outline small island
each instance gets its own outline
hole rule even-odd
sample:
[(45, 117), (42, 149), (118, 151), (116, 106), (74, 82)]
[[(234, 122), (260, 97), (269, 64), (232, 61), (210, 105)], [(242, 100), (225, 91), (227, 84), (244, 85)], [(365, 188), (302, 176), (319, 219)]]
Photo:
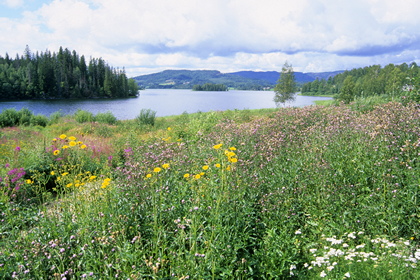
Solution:
[(228, 87), (226, 85), (222, 84), (204, 83), (206, 84), (200, 85), (194, 85), (192, 89), (194, 91), (228, 91)]

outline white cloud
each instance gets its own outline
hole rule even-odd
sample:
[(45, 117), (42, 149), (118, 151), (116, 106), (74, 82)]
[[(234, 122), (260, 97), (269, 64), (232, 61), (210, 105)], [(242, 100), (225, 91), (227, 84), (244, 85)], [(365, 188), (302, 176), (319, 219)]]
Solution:
[[(419, 58), (420, 38), (420, 19), (417, 14), (420, 9), (420, 2), (416, 0), (361, 0), (347, 1), (325, 0), (258, 0), (180, 0), (176, 1), (154, 0), (53, 0), (34, 10), (27, 10), (20, 19), (0, 18), (1, 42), (0, 53), (22, 52), (27, 43), (33, 50), (43, 51), (47, 48), (54, 52), (61, 46), (73, 49), (86, 56), (101, 57), (116, 67), (126, 67), (127, 73), (134, 75), (167, 68), (200, 69), (217, 69), (222, 71), (251, 70), (279, 70), (286, 59), (301, 71), (323, 71), (365, 66), (374, 63), (409, 62)], [(23, 5), (23, 1), (8, 0), (6, 5)]]
[(23, 0), (4, 0), (0, 2), (2, 3), (8, 7), (13, 8), (15, 8), (23, 6), (24, 2)]

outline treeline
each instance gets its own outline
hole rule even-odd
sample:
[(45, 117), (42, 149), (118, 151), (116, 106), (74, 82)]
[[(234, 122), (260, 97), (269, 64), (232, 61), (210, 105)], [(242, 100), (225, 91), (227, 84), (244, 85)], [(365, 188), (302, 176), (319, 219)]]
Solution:
[(192, 89), (194, 91), (228, 91), (228, 87), (226, 85), (222, 84), (204, 83), (206, 84), (200, 85), (194, 85)]
[(207, 83), (216, 84), (221, 84), (225, 85), (229, 88), (234, 88), (240, 90), (263, 90), (274, 86), (272, 83), (266, 80), (253, 78), (244, 77), (233, 73), (222, 73), (216, 70), (166, 70), (162, 72), (134, 77), (138, 84), (145, 88), (154, 88), (177, 89), (192, 89), (194, 85), (203, 85)]
[(351, 101), (356, 97), (363, 97), (388, 94), (390, 95), (412, 90), (418, 86), (420, 81), (420, 70), (416, 63), (414, 62), (409, 65), (405, 63), (398, 65), (390, 64), (383, 67), (376, 65), (350, 70), (329, 78), (328, 80), (317, 80), (303, 84), (301, 91), (303, 95), (335, 95), (347, 102)]
[(10, 58), (7, 53), (4, 58), (0, 56), (0, 99), (16, 99), (21, 100), (26, 99), (56, 99), (79, 98), (121, 98), (138, 96), (138, 84), (132, 79), (128, 79), (124, 71), (110, 67), (102, 58), (97, 59), (91, 58), (88, 63), (84, 56), (79, 56), (76, 52), (60, 47), (58, 53), (48, 51), (33, 54), (27, 46), (23, 56), (16, 55), (15, 59)]

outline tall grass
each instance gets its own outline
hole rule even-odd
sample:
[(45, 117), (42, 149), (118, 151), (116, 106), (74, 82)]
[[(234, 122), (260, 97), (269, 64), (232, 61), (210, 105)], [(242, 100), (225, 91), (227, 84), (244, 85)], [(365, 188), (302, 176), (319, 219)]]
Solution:
[[(418, 203), (419, 195), (420, 111), (417, 105), (391, 102), (365, 110), (348, 106), (289, 108), (266, 112), (234, 111), (191, 114), (156, 121), (155, 127), (140, 135), (136, 121), (121, 122), (109, 129), (105, 138), (96, 132), (102, 124), (83, 124), (76, 126), (66, 122), (69, 134), (53, 136), (44, 143), (43, 138), (57, 128), (52, 126), (41, 133), (18, 129), (4, 129), (1, 144), (3, 165), (0, 170), (2, 224), (1, 229), (0, 274), (2, 278), (35, 279), (111, 279), (318, 279), (415, 279), (420, 277), (417, 267), (420, 256), (419, 242), (420, 232)], [(30, 172), (29, 166), (46, 166)], [(56, 190), (48, 190), (50, 183)]]

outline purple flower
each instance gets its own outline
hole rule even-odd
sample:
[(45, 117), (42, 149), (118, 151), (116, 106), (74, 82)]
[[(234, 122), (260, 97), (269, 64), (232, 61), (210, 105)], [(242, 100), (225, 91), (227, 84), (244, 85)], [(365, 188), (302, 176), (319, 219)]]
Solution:
[(22, 149), (18, 146), (16, 146), (15, 149), (15, 151), (20, 151)]

